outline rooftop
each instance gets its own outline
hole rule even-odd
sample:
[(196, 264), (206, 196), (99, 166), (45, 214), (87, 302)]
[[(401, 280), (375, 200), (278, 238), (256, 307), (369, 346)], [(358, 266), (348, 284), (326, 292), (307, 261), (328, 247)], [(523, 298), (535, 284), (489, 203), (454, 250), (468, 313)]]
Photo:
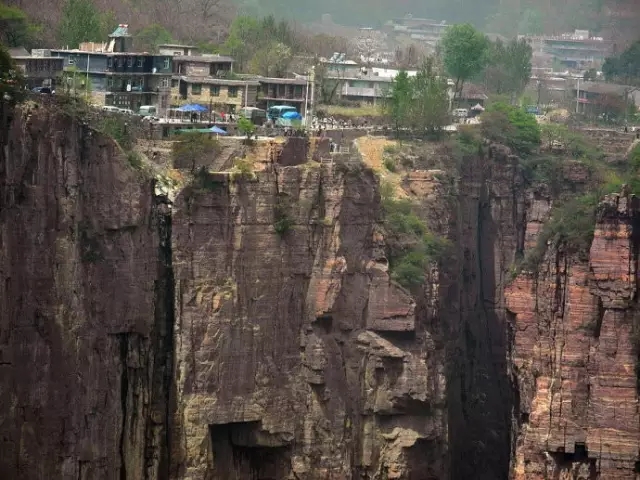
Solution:
[(208, 55), (204, 54), (205, 55), (180, 55), (174, 56), (174, 62), (189, 62), (212, 63), (218, 63), (223, 62), (232, 63), (236, 61), (232, 57), (219, 55), (215, 54)]
[(254, 79), (222, 79), (211, 77), (189, 76), (175, 76), (172, 78), (181, 80), (187, 82), (187, 83), (220, 85), (241, 86), (249, 85), (252, 86), (258, 86), (259, 84), (258, 80)]
[(8, 48), (8, 51), (11, 57), (15, 58), (22, 57), (26, 57), (30, 56), (29, 52), (23, 47), (17, 47), (13, 48)]
[(190, 49), (194, 49), (198, 47), (191, 45), (176, 44), (172, 44), (168, 43), (170, 44), (162, 44), (158, 45), (158, 48), (175, 48)]
[(98, 55), (121, 56), (151, 56), (170, 57), (169, 55), (157, 54), (146, 52), (120, 52), (98, 51), (89, 51), (77, 49), (51, 49), (52, 54), (66, 53), (70, 53), (86, 55)]
[(114, 32), (109, 35), (110, 38), (119, 37), (128, 37), (132, 36), (129, 33), (128, 28), (128, 24), (119, 24), (117, 28), (114, 31)]

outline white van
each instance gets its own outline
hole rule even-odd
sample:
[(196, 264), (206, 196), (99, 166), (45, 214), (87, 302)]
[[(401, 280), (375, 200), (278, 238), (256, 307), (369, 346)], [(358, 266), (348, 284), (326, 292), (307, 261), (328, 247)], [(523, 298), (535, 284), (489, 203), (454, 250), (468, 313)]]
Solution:
[(156, 106), (150, 105), (144, 105), (140, 107), (137, 114), (143, 117), (152, 116), (156, 116), (157, 112)]
[(102, 105), (102, 110), (111, 113), (121, 113), (120, 108), (114, 106), (110, 106), (107, 105), (103, 106)]

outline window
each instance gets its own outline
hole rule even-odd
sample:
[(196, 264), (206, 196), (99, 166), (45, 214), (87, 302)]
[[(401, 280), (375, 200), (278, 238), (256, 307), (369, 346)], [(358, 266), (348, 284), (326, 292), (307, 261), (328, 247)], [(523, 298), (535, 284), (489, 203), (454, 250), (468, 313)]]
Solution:
[(113, 67), (113, 59), (110, 57), (108, 57), (107, 60), (107, 68), (109, 68), (109, 69)]
[(164, 61), (164, 69), (169, 69), (170, 67), (170, 60), (169, 58), (165, 58)]
[(220, 86), (216, 85), (211, 85), (210, 88), (210, 96), (214, 96), (216, 97), (220, 95)]
[(68, 60), (68, 65), (75, 65), (75, 59), (71, 57), (69, 57)]
[(298, 85), (294, 87), (294, 98), (302, 98), (303, 96), (303, 90), (302, 86)]
[(369, 82), (368, 84), (368, 88), (373, 89), (375, 88), (374, 82)]
[(234, 87), (236, 86), (232, 87), (228, 87), (228, 96), (233, 98), (238, 96), (238, 87)]
[(141, 57), (140, 56), (137, 60), (137, 65), (138, 67), (142, 67), (143, 65), (143, 58)]
[(161, 79), (161, 87), (165, 88), (169, 87), (169, 78), (165, 77)]
[(350, 88), (354, 88), (355, 87), (355, 83), (354, 81), (350, 81), (349, 80), (348, 85)]
[(171, 84), (172, 88), (175, 88), (179, 86), (179, 81), (176, 79), (172, 79)]
[(132, 67), (133, 65), (133, 57), (128, 57), (128, 67)]
[(201, 94), (202, 86), (201, 84), (192, 84), (191, 89), (191, 93), (194, 95), (199, 95)]

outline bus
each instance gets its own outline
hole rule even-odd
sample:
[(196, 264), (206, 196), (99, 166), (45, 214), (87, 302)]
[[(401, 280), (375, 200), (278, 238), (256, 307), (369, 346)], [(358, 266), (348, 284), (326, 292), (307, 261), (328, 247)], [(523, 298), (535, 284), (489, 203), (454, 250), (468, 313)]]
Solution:
[(287, 105), (276, 105), (278, 106), (273, 106), (269, 108), (267, 112), (267, 116), (270, 120), (274, 122), (284, 114), (288, 112), (296, 112), (297, 114), (297, 110), (295, 107)]
[(248, 119), (255, 125), (259, 126), (264, 124), (266, 120), (267, 116), (266, 111), (255, 107), (244, 107), (239, 110), (239, 115)]

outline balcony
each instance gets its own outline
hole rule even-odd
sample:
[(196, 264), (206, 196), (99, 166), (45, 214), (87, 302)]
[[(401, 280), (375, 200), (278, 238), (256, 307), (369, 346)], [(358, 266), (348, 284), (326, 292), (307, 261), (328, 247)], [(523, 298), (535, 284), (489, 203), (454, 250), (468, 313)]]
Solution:
[(304, 90), (300, 91), (280, 91), (272, 89), (265, 91), (259, 91), (257, 95), (258, 100), (264, 99), (265, 100), (277, 100), (300, 101), (305, 101), (305, 94)]

